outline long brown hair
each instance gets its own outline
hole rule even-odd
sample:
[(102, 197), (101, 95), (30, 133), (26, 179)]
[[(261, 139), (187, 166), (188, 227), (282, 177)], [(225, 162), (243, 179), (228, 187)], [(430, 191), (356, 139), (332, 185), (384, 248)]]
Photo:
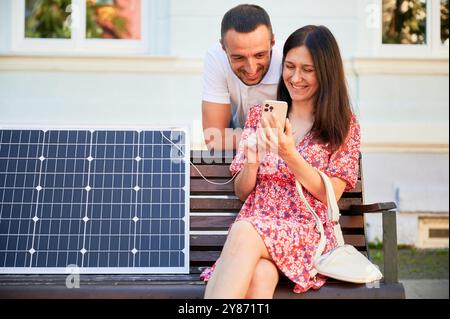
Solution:
[[(332, 152), (336, 150), (344, 143), (349, 131), (352, 113), (347, 87), (342, 60), (338, 45), (330, 30), (324, 26), (318, 26), (308, 25), (297, 30), (289, 36), (285, 43), (283, 50), (283, 66), (287, 53), (292, 49), (303, 46), (307, 47), (312, 57), (319, 86), (318, 90), (314, 98), (314, 123), (311, 131), (315, 139), (323, 143), (329, 143), (329, 147)], [(292, 107), (292, 100), (281, 76), (278, 86), (278, 99), (284, 101), (288, 102), (288, 115)]]

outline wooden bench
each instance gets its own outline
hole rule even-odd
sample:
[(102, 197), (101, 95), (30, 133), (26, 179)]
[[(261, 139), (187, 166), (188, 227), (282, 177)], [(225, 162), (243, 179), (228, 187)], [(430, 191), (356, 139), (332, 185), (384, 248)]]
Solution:
[[(80, 288), (66, 289), (66, 275), (0, 275), (0, 298), (159, 298), (163, 299), (174, 298), (186, 299), (191, 298), (203, 298), (205, 283), (200, 280), (199, 275), (207, 267), (212, 265), (219, 256), (226, 238), (228, 228), (233, 222), (242, 205), (238, 198), (234, 195), (233, 182), (223, 186), (212, 185), (204, 180), (191, 165), (190, 196), (190, 274), (176, 275), (80, 275)], [(383, 225), (384, 279), (380, 282), (371, 286), (341, 282), (330, 279), (325, 286), (316, 291), (311, 290), (303, 294), (293, 294), (294, 284), (285, 277), (281, 277), (273, 298), (364, 298), (368, 299), (379, 298), (405, 298), (404, 288), (398, 281), (398, 275), (395, 203), (382, 203), (363, 205), (363, 186), (361, 173), (356, 189), (345, 193), (339, 201), (339, 205), (342, 215), (340, 221), (346, 242), (353, 245), (365, 255), (369, 255), (364, 224), (364, 213), (382, 213)], [(234, 154), (224, 154), (218, 158), (196, 151), (191, 153), (191, 159), (206, 178), (222, 183), (230, 178), (229, 165)]]

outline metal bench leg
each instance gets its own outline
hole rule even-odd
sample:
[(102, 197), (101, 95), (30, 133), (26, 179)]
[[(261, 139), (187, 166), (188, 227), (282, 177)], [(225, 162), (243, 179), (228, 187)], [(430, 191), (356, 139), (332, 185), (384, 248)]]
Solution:
[(396, 212), (392, 211), (386, 211), (382, 213), (383, 229), (383, 243), (384, 265), (384, 279), (385, 283), (398, 283), (398, 260), (397, 237), (396, 216)]

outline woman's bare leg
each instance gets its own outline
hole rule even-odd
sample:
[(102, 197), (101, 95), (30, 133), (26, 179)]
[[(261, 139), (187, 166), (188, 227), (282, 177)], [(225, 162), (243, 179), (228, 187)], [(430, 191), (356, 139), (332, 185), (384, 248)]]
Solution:
[(249, 288), (247, 292), (246, 298), (257, 299), (269, 299), (273, 298), (274, 292), (277, 285), (279, 279), (279, 275), (277, 266), (271, 261), (262, 257), (258, 262), (251, 281)]
[(205, 298), (245, 298), (258, 261), (262, 258), (270, 259), (267, 249), (261, 237), (254, 228), (252, 224), (246, 221), (237, 221), (231, 228), (219, 260), (213, 273), (206, 287), (205, 294)]

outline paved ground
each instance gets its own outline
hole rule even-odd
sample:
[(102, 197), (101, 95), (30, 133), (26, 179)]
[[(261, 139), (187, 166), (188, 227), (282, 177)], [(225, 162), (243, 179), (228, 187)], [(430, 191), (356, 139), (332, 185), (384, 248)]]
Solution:
[(449, 279), (429, 279), (419, 280), (405, 279), (400, 281), (404, 284), (407, 299), (449, 299)]

